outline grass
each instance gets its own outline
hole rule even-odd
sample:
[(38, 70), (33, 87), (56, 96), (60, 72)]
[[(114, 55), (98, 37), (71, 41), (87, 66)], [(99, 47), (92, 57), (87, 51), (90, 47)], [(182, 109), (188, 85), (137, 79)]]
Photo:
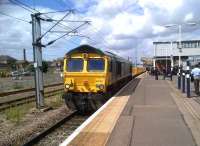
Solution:
[[(11, 107), (7, 109), (3, 112), (5, 114), (6, 120), (8, 120), (17, 124), (21, 123), (20, 122), (30, 110), (31, 109), (34, 107), (35, 107), (35, 102), (31, 102), (31, 103), (24, 104), (19, 106), (13, 107)], [(46, 105), (50, 106), (54, 108), (57, 108), (61, 106), (64, 102), (61, 95), (62, 95), (62, 92), (58, 92), (54, 97), (45, 98), (45, 101)]]
[(60, 107), (64, 102), (61, 95), (62, 95), (62, 92), (59, 92), (59, 93), (54, 96), (56, 97), (51, 98), (47, 98), (48, 102), (48, 106), (50, 106), (54, 108)]
[(13, 89), (21, 89), (25, 87), (23, 85), (16, 82), (13, 84)]
[(8, 120), (15, 123), (19, 123), (22, 119), (28, 112), (30, 109), (31, 107), (32, 109), (33, 105), (32, 103), (27, 103), (29, 104), (25, 104), (20, 106), (14, 107), (10, 107), (10, 108), (5, 110), (4, 112), (7, 120)]

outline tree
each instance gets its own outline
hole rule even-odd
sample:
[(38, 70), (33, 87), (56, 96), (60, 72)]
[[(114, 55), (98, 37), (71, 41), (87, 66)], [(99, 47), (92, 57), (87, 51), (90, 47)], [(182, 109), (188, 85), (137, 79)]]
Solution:
[[(48, 67), (49, 67), (47, 62), (45, 61), (43, 61), (42, 64), (42, 72), (45, 73), (48, 71)], [(26, 69), (31, 72), (34, 72), (35, 69), (33, 64), (29, 64)]]
[(42, 69), (43, 73), (47, 73), (48, 69), (48, 67), (49, 67), (47, 62), (45, 61), (43, 61), (42, 64)]
[(29, 64), (26, 69), (28, 70), (26, 71), (34, 72), (34, 68), (33, 64)]

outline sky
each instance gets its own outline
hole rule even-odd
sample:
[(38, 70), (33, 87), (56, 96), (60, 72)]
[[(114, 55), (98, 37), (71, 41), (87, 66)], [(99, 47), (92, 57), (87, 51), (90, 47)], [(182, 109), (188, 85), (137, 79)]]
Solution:
[[(29, 6), (37, 11), (32, 10), (30, 11), (51, 12), (69, 10), (75, 10), (71, 13), (63, 20), (61, 25), (57, 26), (53, 29), (54, 32), (50, 32), (42, 39), (42, 43), (46, 44), (50, 41), (55, 39), (62, 35), (66, 32), (77, 27), (84, 22), (70, 22), (66, 20), (90, 21), (90, 23), (78, 29), (78, 33), (83, 37), (77, 36), (67, 36), (57, 41), (53, 44), (44, 48), (43, 49), (43, 60), (52, 60), (64, 56), (65, 53), (81, 44), (88, 44), (106, 51), (110, 51), (126, 58), (131, 58), (133, 62), (143, 56), (148, 57), (153, 55), (153, 41), (176, 41), (178, 38), (178, 29), (177, 25), (182, 25), (182, 40), (193, 40), (200, 39), (200, 0), (0, 0), (0, 55), (9, 55), (19, 59), (23, 59), (23, 48), (26, 49), (28, 60), (33, 60), (32, 43), (32, 27), (30, 23), (25, 22), (1, 14), (2, 13), (31, 22), (31, 12), (15, 4), (21, 2)], [(40, 16), (44, 18), (48, 16), (53, 19), (58, 20), (69, 12), (65, 11), (64, 12), (54, 13), (50, 13)], [(42, 33), (43, 35), (51, 26), (55, 25), (51, 22), (41, 21)], [(167, 29), (165, 26), (171, 24), (177, 24), (173, 27)], [(195, 22), (196, 26), (189, 25), (188, 22)], [(54, 33), (56, 31), (62, 31), (62, 33)]]

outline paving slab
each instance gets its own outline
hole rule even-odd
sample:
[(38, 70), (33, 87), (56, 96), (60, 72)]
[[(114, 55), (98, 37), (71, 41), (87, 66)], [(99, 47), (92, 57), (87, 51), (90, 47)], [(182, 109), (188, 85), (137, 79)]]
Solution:
[(108, 146), (195, 146), (196, 144), (190, 130), (187, 126), (182, 115), (171, 94), (172, 90), (166, 80), (156, 80), (152, 77), (147, 75), (145, 78), (143, 78), (140, 84), (132, 95), (129, 99), (116, 124), (106, 144)]

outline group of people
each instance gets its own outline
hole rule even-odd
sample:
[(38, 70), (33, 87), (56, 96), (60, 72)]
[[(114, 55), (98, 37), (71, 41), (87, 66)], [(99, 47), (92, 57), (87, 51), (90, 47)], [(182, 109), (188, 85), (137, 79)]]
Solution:
[[(200, 64), (196, 64), (192, 70), (191, 71), (191, 81), (194, 82), (195, 93), (198, 95), (200, 95), (199, 87), (200, 77)], [(163, 79), (165, 79), (165, 78), (169, 73), (170, 75), (170, 77), (172, 81), (173, 70), (169, 70), (165, 71), (167, 70), (164, 68), (160, 71), (161, 70), (158, 70), (157, 66), (153, 72), (154, 77), (155, 75), (155, 80), (158, 80), (158, 76), (159, 74), (163, 75)]]
[(157, 66), (154, 71), (155, 79), (158, 80), (158, 76), (160, 73), (163, 77), (163, 80), (165, 80), (166, 76), (170, 75), (171, 81), (172, 79), (173, 71), (169, 69), (166, 70), (164, 67), (161, 71), (157, 69)]

